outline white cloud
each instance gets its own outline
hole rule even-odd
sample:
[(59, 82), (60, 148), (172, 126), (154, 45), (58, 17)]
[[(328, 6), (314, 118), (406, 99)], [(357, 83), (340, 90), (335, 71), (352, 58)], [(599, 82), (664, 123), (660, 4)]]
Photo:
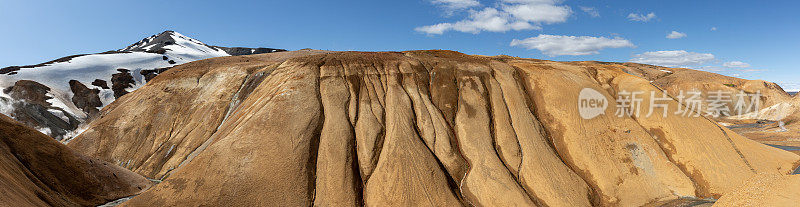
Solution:
[(630, 13), (627, 18), (632, 21), (636, 21), (647, 22), (657, 17), (656, 16), (656, 15), (652, 12), (645, 15), (641, 14)]
[(675, 31), (673, 31), (667, 35), (666, 38), (671, 39), (677, 39), (686, 37), (688, 36), (684, 33), (679, 32)]
[(779, 84), (785, 91), (790, 92), (796, 92), (800, 91), (800, 83), (796, 82), (779, 82), (781, 83), (776, 83)]
[(469, 19), (460, 21), (453, 23), (442, 23), (434, 25), (419, 27), (414, 30), (430, 34), (442, 34), (447, 31), (451, 30), (468, 33), (478, 33), (482, 31), (499, 32), (505, 32), (511, 30), (523, 30), (540, 29), (542, 28), (524, 21), (518, 21), (510, 22), (509, 14), (505, 13), (493, 8), (487, 8), (481, 11), (471, 11)]
[(748, 68), (751, 66), (750, 64), (739, 61), (730, 61), (732, 62), (727, 62), (723, 63), (724, 68), (725, 67), (732, 68)]
[(717, 27), (713, 27), (709, 30), (714, 31), (718, 30), (717, 29)]
[[(517, 31), (522, 30), (536, 30), (541, 29), (541, 24), (550, 24), (566, 22), (567, 19), (572, 13), (571, 7), (564, 5), (560, 5), (563, 0), (502, 0), (496, 7), (485, 7), (479, 10), (473, 9), (469, 9), (469, 16), (465, 19), (456, 22), (448, 23), (442, 23), (414, 28), (416, 31), (428, 34), (442, 34), (448, 31), (456, 31), (470, 33), (479, 33), (483, 31), (494, 32), (504, 32), (513, 30)], [(464, 0), (446, 0), (449, 1), (466, 1)]]
[(444, 8), (445, 12), (447, 16), (452, 15), (454, 12), (474, 7), (475, 7), (482, 5), (476, 0), (431, 0), (431, 4), (432, 3), (441, 7)]
[(528, 49), (534, 49), (539, 50), (544, 54), (551, 56), (568, 55), (585, 55), (598, 54), (600, 50), (607, 48), (635, 47), (635, 45), (628, 40), (618, 37), (612, 39), (604, 37), (578, 36), (580, 37), (572, 36), (549, 35), (541, 34), (538, 36), (520, 40), (514, 39), (510, 45), (524, 47)]
[(581, 6), (580, 9), (588, 14), (592, 17), (600, 17), (600, 13), (599, 12), (596, 8), (592, 7), (585, 7)]
[(566, 22), (567, 18), (573, 11), (567, 6), (561, 6), (553, 4), (543, 3), (524, 3), (520, 4), (502, 5), (502, 9), (510, 14), (517, 19), (529, 22), (540, 23), (547, 23), (549, 24)]
[(711, 61), (715, 60), (715, 56), (713, 54), (703, 53), (689, 52), (682, 50), (677, 50), (675, 51), (660, 51), (646, 52), (642, 54), (638, 54), (633, 56), (634, 58), (630, 60), (631, 62), (656, 65), (669, 67), (673, 67), (695, 65), (699, 65)]

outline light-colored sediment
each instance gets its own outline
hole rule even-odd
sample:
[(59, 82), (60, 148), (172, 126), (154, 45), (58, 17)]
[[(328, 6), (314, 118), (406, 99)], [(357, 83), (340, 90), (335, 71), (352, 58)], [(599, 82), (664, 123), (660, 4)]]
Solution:
[(784, 207), (797, 206), (800, 195), (800, 175), (759, 175), (750, 179), (744, 184), (738, 187), (734, 190), (721, 197), (714, 205), (716, 207), (750, 207), (761, 206)]

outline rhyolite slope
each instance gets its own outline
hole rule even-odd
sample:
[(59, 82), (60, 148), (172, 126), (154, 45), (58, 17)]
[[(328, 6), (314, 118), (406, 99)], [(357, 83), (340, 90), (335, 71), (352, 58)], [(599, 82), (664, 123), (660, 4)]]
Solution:
[[(600, 116), (586, 120), (577, 115), (578, 93), (585, 88), (594, 89), (609, 100), (615, 100), (618, 91), (640, 90), (666, 96), (662, 90), (647, 79), (628, 73), (625, 65), (584, 62), (558, 62), (507, 57), (472, 56), (450, 51), (357, 52), (297, 51), (293, 52), (210, 59), (182, 65), (160, 75), (141, 89), (121, 98), (102, 111), (103, 116), (67, 146), (92, 156), (124, 166), (148, 177), (165, 179), (161, 184), (123, 204), (129, 206), (225, 205), (240, 206), (359, 206), (469, 206), (537, 205), (542, 206), (639, 206), (686, 198), (718, 198), (757, 174), (789, 174), (800, 162), (800, 156), (754, 142), (730, 131), (705, 117), (672, 116), (678, 104), (673, 98), (665, 102), (671, 109), (648, 117), (616, 117), (613, 104)], [(649, 105), (648, 99), (643, 101), (645, 110)]]
[(0, 206), (94, 206), (103, 204), (113, 200), (135, 195), (147, 189), (152, 185), (150, 181), (141, 176), (116, 165), (82, 155), (67, 147), (51, 138), (4, 115), (0, 114)]

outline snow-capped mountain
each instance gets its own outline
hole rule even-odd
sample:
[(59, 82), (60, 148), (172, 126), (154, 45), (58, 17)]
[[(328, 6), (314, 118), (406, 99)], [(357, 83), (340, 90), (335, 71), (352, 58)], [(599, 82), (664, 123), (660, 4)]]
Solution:
[(167, 31), (148, 37), (122, 49), (94, 54), (74, 55), (35, 65), (7, 67), (0, 69), (0, 112), (37, 129), (57, 139), (68, 139), (78, 134), (83, 123), (96, 116), (100, 109), (121, 96), (139, 88), (156, 75), (176, 65), (208, 58), (236, 55), (245, 55), (285, 51), (280, 49), (228, 47), (211, 46), (197, 40), (173, 31)]

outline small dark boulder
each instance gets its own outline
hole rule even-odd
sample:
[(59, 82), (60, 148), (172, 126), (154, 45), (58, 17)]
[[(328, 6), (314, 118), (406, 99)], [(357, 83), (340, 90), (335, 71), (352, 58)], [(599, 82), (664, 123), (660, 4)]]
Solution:
[(150, 70), (141, 70), (140, 73), (142, 75), (145, 77), (145, 81), (148, 82), (159, 74), (171, 68), (172, 67), (167, 67), (163, 68), (158, 68)]
[(76, 106), (88, 114), (88, 115), (93, 116), (99, 113), (98, 107), (102, 107), (102, 103), (98, 95), (100, 91), (97, 89), (90, 89), (80, 82), (76, 80), (70, 80), (69, 82), (70, 88), (73, 94), (72, 101)]
[(118, 69), (119, 73), (115, 74), (112, 75), (112, 81), (111, 79), (112, 85), (112, 91), (113, 89), (115, 99), (116, 99), (128, 93), (125, 89), (132, 87), (135, 83), (132, 76), (127, 69)]
[(109, 89), (109, 87), (107, 81), (99, 79), (95, 79), (97, 80), (94, 80), (91, 84), (95, 86), (97, 86), (103, 89)]

